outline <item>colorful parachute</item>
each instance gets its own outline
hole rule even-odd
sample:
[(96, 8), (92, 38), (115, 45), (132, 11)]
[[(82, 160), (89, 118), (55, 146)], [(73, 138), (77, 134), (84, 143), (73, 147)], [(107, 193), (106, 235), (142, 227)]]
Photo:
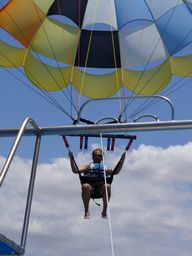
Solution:
[[(0, 9), (0, 21), (1, 31), (5, 31), (14, 39), (0, 41), (0, 65), (4, 67), (23, 67), (26, 75), (31, 82), (41, 89), (49, 91), (61, 90), (71, 83), (82, 94), (88, 97), (107, 97), (116, 93), (123, 85), (133, 92), (142, 95), (150, 95), (158, 93), (166, 87), (173, 75), (186, 76), (191, 76), (192, 72), (191, 68), (192, 58), (191, 54), (192, 30), (192, 0), (187, 0), (98, 0), (11, 0)], [(15, 47), (15, 39), (19, 44)]]

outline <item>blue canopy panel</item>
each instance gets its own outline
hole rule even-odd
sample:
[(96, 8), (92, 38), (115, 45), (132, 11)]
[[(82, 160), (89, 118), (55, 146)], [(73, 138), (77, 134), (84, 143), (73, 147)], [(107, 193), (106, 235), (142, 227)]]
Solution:
[(11, 240), (7, 238), (3, 235), (0, 234), (0, 255), (8, 256), (9, 255), (17, 255), (19, 256), (24, 254), (24, 249), (22, 248)]

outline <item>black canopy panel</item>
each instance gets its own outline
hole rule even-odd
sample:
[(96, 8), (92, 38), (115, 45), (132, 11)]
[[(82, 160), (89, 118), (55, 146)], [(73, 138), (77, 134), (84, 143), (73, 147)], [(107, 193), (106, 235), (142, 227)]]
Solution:
[(113, 32), (107, 31), (94, 31), (82, 30), (81, 32), (81, 36), (75, 62), (75, 66), (99, 68), (118, 68), (121, 66), (120, 55), (118, 36), (118, 32), (114, 31)]
[(63, 15), (70, 19), (81, 28), (83, 21), (87, 4), (88, 0), (56, 0), (58, 1), (54, 1), (54, 2), (50, 8), (48, 14), (48, 16), (53, 15)]

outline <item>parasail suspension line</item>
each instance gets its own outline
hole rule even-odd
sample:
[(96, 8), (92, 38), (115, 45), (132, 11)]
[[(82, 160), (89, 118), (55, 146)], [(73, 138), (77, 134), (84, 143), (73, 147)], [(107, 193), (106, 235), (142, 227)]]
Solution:
[[(53, 106), (55, 107), (66, 115), (73, 121), (74, 121), (73, 117), (69, 114), (67, 112), (59, 103), (56, 99), (47, 92), (43, 91), (43, 89), (38, 88), (41, 92), (42, 93), (40, 93), (33, 88), (26, 82), (20, 78), (15, 74), (13, 73), (5, 67), (1, 67), (5, 70), (12, 76), (23, 84), (25, 85), (32, 91), (41, 97)], [(16, 66), (14, 62), (13, 62), (5, 55), (1, 52), (0, 51), (0, 55), (2, 55), (9, 63), (13, 65), (13, 66), (18, 72), (24, 76), (24, 73)], [(29, 73), (33, 78), (37, 83), (39, 81), (28, 71)], [(43, 88), (43, 84), (42, 87)]]
[[(155, 46), (150, 55), (148, 60), (147, 61), (143, 70), (140, 75), (136, 84), (134, 87), (133, 92), (132, 91), (131, 95), (132, 97), (137, 88), (142, 78), (144, 73), (149, 65), (150, 61), (151, 60), (158, 45), (161, 39), (161, 38), (165, 32), (172, 18), (179, 3), (179, 0), (177, 0), (177, 1), (174, 7), (173, 8), (172, 12), (163, 29)], [(154, 73), (150, 79), (144, 83), (144, 84), (137, 94), (142, 94), (142, 92), (144, 89), (148, 84), (161, 69), (164, 66), (166, 62), (162, 65), (162, 67), (158, 68), (156, 72), (154, 72)], [(131, 100), (128, 100), (126, 105), (123, 110), (122, 113), (124, 113), (128, 107), (129, 106), (133, 103), (133, 99), (129, 99)], [(154, 94), (158, 93), (158, 89), (160, 89), (163, 84), (163, 82), (161, 85)], [(172, 56), (174, 53), (171, 55)], [(190, 32), (191, 34), (191, 31)]]
[(102, 133), (100, 135), (101, 143), (101, 145), (103, 157), (104, 173), (104, 175), (105, 189), (107, 204), (107, 210), (108, 218), (109, 230), (110, 238), (111, 248), (112, 256), (115, 256), (114, 249), (113, 237), (112, 230), (111, 216), (110, 211), (109, 202), (108, 195), (107, 184), (107, 180), (105, 166), (104, 150), (103, 142)]
[[(26, 69), (27, 71), (38, 84), (40, 84), (41, 88), (39, 86), (38, 88), (41, 92), (49, 98), (49, 100), (46, 100), (49, 102), (60, 110), (72, 119), (73, 119), (71, 115), (67, 113), (59, 103), (55, 100), (53, 96), (52, 96), (47, 92), (43, 92), (43, 90), (46, 91), (42, 83), (38, 81), (30, 71)], [(46, 64), (43, 63), (41, 58), (38, 54), (36, 50), (31, 46), (31, 48), (34, 52), (38, 60), (39, 60), (50, 75), (55, 83), (59, 87), (57, 88), (62, 89), (61, 87), (53, 75), (52, 72), (50, 72), (46, 65)], [(29, 41), (23, 33), (17, 23), (8, 11), (6, 11), (8, 16), (13, 23), (16, 27), (25, 40), (29, 43), (30, 43)], [(37, 13), (38, 18), (39, 16), (39, 21), (41, 22), (42, 26), (43, 29), (49, 44), (52, 50), (53, 55), (55, 56), (53, 49), (49, 40), (46, 32), (43, 26), (42, 21), (40, 17), (36, 8), (37, 7), (34, 7)], [(63, 90), (61, 90), (61, 91), (66, 98), (71, 104), (77, 113), (77, 110), (73, 102)], [(23, 74), (22, 70), (21, 72), (20, 71), (20, 69), (6, 56), (2, 53), (0, 53), (2, 55), (8, 60), (8, 62), (12, 63), (13, 65), (18, 71)], [(58, 65), (58, 61), (55, 57), (55, 59), (59, 68), (61, 72), (61, 69), (59, 65)], [(19, 78), (17, 78), (14, 74), (13, 76), (16, 77), (18, 80), (23, 81)], [(65, 85), (67, 85), (65, 80), (63, 76), (62, 76), (64, 80)], [(26, 84), (25, 82), (22, 83)]]
[[(113, 31), (112, 26), (110, 26), (111, 32), (112, 47), (113, 51), (113, 55), (115, 70), (116, 79), (117, 85), (117, 89), (119, 98), (121, 97), (120, 92), (120, 87), (119, 76), (119, 72), (117, 68), (117, 60), (116, 53), (115, 44)], [(121, 112), (123, 108), (122, 106), (121, 101), (121, 100), (119, 100), (120, 110)], [(109, 12), (108, 11), (108, 15), (110, 22), (111, 20), (111, 16)], [(108, 3), (109, 5), (109, 0)]]
[[(67, 83), (64, 76), (63, 75), (60, 65), (53, 48), (50, 41), (47, 33), (44, 26), (40, 16), (38, 12), (35, 3), (34, 5), (35, 9), (38, 17), (39, 17), (39, 21), (41, 22), (41, 25), (46, 37), (48, 43), (50, 47), (52, 53), (57, 64), (57, 66), (59, 70), (64, 83), (67, 86)], [(72, 94), (69, 91), (68, 86), (67, 89), (67, 90), (71, 98), (71, 100), (68, 96), (62, 89), (62, 88), (55, 78), (53, 74), (49, 70), (46, 66), (45, 64), (44, 66), (51, 76), (56, 84), (58, 88), (61, 92), (67, 99), (71, 104), (75, 110), (76, 112), (77, 110), (74, 103), (72, 98)], [(40, 55), (39, 57), (37, 53), (33, 48), (32, 48), (34, 51), (39, 60), (41, 61)], [(58, 2), (57, 1), (59, 12), (61, 12), (60, 6)]]
[(80, 88), (80, 93), (78, 101), (78, 106), (80, 106), (80, 100), (82, 93), (84, 84), (86, 69), (87, 69), (87, 65), (90, 51), (93, 34), (93, 31), (96, 19), (96, 16), (98, 8), (98, 2), (97, 0), (96, 7), (94, 9), (94, 13), (92, 22), (91, 31), (89, 39), (87, 51), (85, 61), (84, 69), (82, 78)]

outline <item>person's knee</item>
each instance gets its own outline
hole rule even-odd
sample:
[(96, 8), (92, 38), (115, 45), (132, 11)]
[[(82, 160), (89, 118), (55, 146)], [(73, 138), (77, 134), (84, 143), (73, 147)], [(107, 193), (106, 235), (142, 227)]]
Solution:
[(85, 192), (91, 192), (92, 189), (90, 184), (86, 183), (82, 185), (82, 191)]

